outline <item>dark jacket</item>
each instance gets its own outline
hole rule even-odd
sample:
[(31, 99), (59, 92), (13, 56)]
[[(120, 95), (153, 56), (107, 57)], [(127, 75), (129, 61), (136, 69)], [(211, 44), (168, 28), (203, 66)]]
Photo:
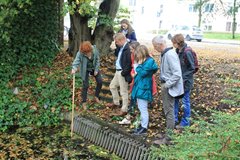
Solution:
[[(136, 34), (134, 30), (130, 31), (132, 32), (127, 31), (127, 33), (125, 35), (128, 40), (128, 42), (137, 41)], [(121, 30), (120, 28), (119, 33), (124, 33), (122, 28)]]
[[(131, 54), (128, 42), (124, 47), (120, 58), (120, 63), (122, 70), (121, 75), (126, 78), (124, 79), (129, 83), (131, 83), (132, 79), (131, 75), (130, 73), (132, 69)], [(118, 57), (118, 54), (121, 48), (119, 47), (117, 47), (114, 54), (115, 54), (116, 57)]]
[(146, 100), (151, 102), (153, 100), (152, 91), (152, 75), (157, 72), (158, 68), (158, 67), (153, 58), (149, 57), (148, 59), (143, 62), (143, 64), (138, 65), (138, 67), (136, 69), (137, 74), (136, 75), (134, 78), (134, 84), (132, 92), (132, 97), (133, 99), (137, 99), (137, 98)]
[(188, 91), (192, 89), (193, 87), (193, 76), (195, 69), (194, 58), (191, 52), (191, 51), (188, 50), (185, 54), (184, 51), (187, 46), (187, 44), (184, 44), (183, 48), (181, 50), (177, 49), (176, 50), (176, 51), (178, 54), (180, 61), (182, 72), (182, 76), (184, 84), (184, 91)]

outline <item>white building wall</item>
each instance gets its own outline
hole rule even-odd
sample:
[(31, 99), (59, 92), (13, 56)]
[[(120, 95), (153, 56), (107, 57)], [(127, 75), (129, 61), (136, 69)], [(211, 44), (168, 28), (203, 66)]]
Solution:
[[(131, 20), (133, 24), (134, 29), (138, 32), (147, 32), (159, 29), (164, 30), (169, 30), (172, 26), (177, 25), (198, 25), (198, 12), (189, 12), (189, 5), (195, 3), (195, 0), (140, 0), (136, 0), (136, 6), (132, 6), (130, 7), (132, 11)], [(218, 12), (219, 13), (212, 18), (205, 24), (202, 23), (202, 28), (204, 29), (206, 25), (211, 26), (212, 31), (216, 31), (225, 32), (226, 30), (226, 26), (227, 22), (232, 22), (232, 17), (228, 18), (222, 15), (222, 13)], [(240, 13), (238, 13), (236, 17), (236, 22), (238, 22), (237, 32), (240, 32)], [(121, 0), (121, 4), (128, 5), (130, 0)], [(161, 5), (163, 6), (161, 15), (158, 18), (157, 13), (161, 10)], [(223, 0), (232, 4), (233, 0)], [(216, 0), (211, 0), (213, 4)], [(144, 13), (142, 11), (144, 7)], [(161, 26), (160, 24), (161, 21)]]

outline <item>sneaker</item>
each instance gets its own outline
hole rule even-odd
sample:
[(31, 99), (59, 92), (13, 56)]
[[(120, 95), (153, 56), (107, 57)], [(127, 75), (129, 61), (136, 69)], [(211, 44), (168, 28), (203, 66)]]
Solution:
[(183, 130), (184, 128), (184, 126), (178, 125), (177, 125), (174, 127), (178, 130)]
[(147, 133), (147, 129), (143, 127), (142, 127), (138, 129), (134, 132), (134, 135), (140, 136), (141, 135), (146, 135)]
[(131, 124), (131, 121), (126, 118), (125, 117), (122, 121), (119, 121), (119, 124), (125, 125), (123, 124)]
[(137, 132), (142, 128), (141, 125), (137, 127), (132, 130), (131, 129), (131, 133), (136, 133)]

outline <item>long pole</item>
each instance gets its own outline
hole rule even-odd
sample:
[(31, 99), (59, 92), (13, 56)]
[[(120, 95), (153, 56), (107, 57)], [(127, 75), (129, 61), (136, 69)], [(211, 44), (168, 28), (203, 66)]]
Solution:
[(72, 95), (72, 111), (71, 124), (71, 138), (73, 135), (73, 129), (74, 123), (73, 125), (74, 121), (74, 101), (75, 97), (74, 99), (75, 93), (75, 74), (73, 74), (73, 82)]

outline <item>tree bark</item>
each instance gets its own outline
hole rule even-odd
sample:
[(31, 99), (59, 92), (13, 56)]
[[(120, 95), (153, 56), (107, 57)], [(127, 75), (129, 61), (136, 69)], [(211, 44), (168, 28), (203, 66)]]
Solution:
[[(113, 40), (113, 36), (114, 32), (113, 27), (114, 26), (98, 23), (101, 22), (101, 17), (98, 18), (96, 26), (93, 35), (91, 35), (91, 28), (88, 27), (88, 20), (92, 17), (85, 17), (81, 16), (77, 11), (72, 15), (70, 15), (70, 20), (71, 26), (69, 32), (69, 37), (68, 46), (69, 44), (67, 51), (71, 56), (75, 56), (78, 50), (79, 50), (79, 46), (80, 42), (88, 40), (92, 42), (92, 43), (96, 45), (100, 52), (100, 55), (104, 54), (108, 54), (110, 49), (110, 46)], [(99, 11), (98, 15), (105, 15), (109, 16), (112, 20), (113, 21), (116, 16), (119, 7), (120, 1), (121, 0), (105, 0), (100, 4)], [(71, 0), (67, 1), (71, 4)]]
[(101, 23), (101, 15), (105, 15), (109, 16), (112, 20), (113, 21), (116, 16), (119, 7), (120, 1), (121, 0), (104, 0), (100, 5), (99, 10), (100, 10), (98, 14), (99, 16), (98, 20), (97, 21), (96, 27), (94, 31), (93, 38), (93, 43), (96, 44), (97, 48), (99, 49), (100, 55), (105, 55), (109, 53), (110, 51), (110, 46), (113, 40), (114, 30), (113, 31), (113, 26)]
[(68, 46), (69, 44), (67, 51), (71, 56), (75, 56), (78, 50), (79, 50), (79, 46), (82, 41), (86, 41), (87, 40), (91, 41), (91, 30), (88, 26), (88, 17), (83, 17), (77, 12), (76, 12), (72, 15), (70, 15), (70, 22), (71, 24), (69, 32), (69, 37)]
[(236, 5), (236, 0), (234, 0), (233, 9), (233, 22), (232, 26), (233, 24), (232, 29), (232, 39), (235, 39), (235, 33), (237, 25), (236, 20), (236, 12), (238, 9)]
[(63, 36), (64, 32), (64, 19), (62, 15), (61, 15), (63, 7), (64, 0), (59, 0), (58, 3), (59, 6), (58, 7), (59, 21), (59, 28), (60, 32), (59, 30), (58, 40), (60, 45), (63, 45), (64, 44), (64, 40)]

